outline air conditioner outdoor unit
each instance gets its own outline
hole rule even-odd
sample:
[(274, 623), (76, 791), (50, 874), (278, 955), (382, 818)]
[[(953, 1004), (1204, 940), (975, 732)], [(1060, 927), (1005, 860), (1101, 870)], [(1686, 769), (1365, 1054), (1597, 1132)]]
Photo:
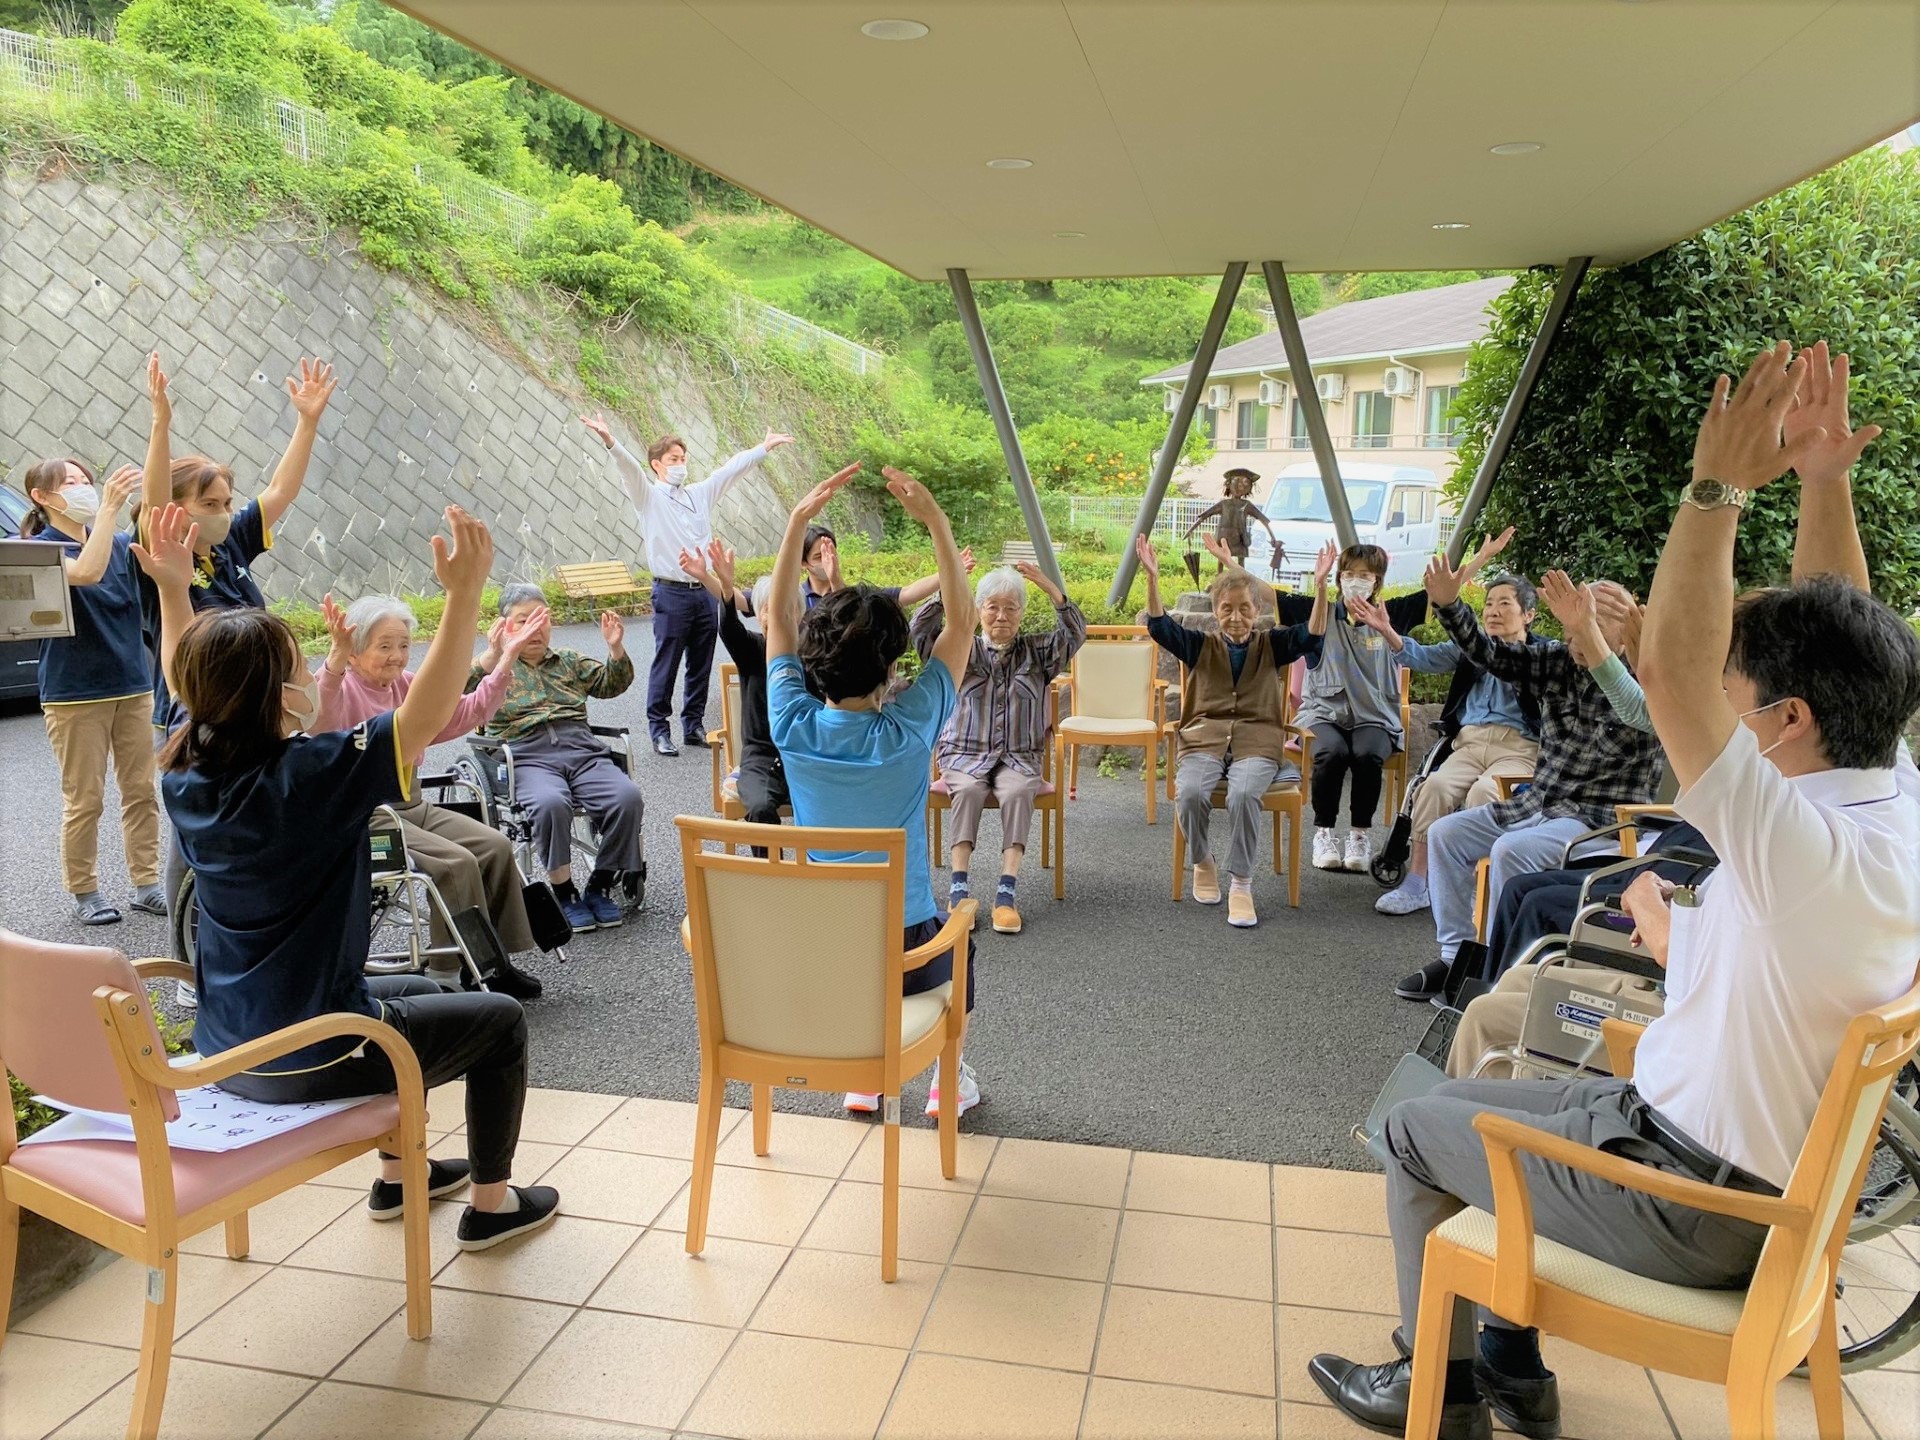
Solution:
[(1345, 383), (1344, 374), (1329, 374), (1317, 378), (1315, 382), (1316, 392), (1322, 401), (1339, 401), (1344, 397)]
[(1163, 398), (1163, 408), (1166, 413), (1172, 414), (1177, 410), (1183, 393), (1181, 389), (1169, 386), (1165, 388)]
[(1263, 380), (1259, 382), (1258, 393), (1259, 403), (1269, 406), (1281, 406), (1286, 404), (1288, 397), (1288, 383), (1271, 380)]
[(1384, 372), (1383, 392), (1390, 397), (1412, 396), (1417, 392), (1418, 377), (1415, 371), (1405, 366), (1389, 365)]
[(1207, 394), (1207, 403), (1210, 408), (1217, 410), (1226, 409), (1232, 402), (1232, 389), (1230, 385), (1224, 384), (1217, 384), (1210, 387)]

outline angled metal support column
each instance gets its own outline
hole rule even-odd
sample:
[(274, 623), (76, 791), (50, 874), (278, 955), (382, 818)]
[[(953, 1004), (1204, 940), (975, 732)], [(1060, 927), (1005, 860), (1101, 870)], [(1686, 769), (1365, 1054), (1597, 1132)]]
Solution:
[(1342, 548), (1357, 544), (1357, 532), (1340, 473), (1337, 454), (1323, 412), (1283, 265), (1270, 259), (1262, 267), (1287, 358), (1295, 398), (1300, 405), (1336, 535)]
[(1168, 435), (1158, 454), (1148, 488), (1110, 592), (1108, 604), (1114, 608), (1125, 602), (1138, 566), (1134, 540), (1150, 534), (1167, 491), (1205, 383), (1245, 275), (1247, 261), (1233, 261), (1226, 268), (1169, 426)]
[(947, 276), (990, 414), (994, 422), (1012, 482), (1041, 569), (1057, 586), (1064, 583), (1052, 545), (1047, 524), (1037, 496), (966, 270), (949, 267)]
[(1557, 286), (1461, 506), (1446, 553), (1450, 565), (1459, 566), (1470, 534), (1481, 514), (1548, 357), (1562, 329), (1580, 285), (1592, 264), (1592, 257), (1570, 258), (1561, 269)]

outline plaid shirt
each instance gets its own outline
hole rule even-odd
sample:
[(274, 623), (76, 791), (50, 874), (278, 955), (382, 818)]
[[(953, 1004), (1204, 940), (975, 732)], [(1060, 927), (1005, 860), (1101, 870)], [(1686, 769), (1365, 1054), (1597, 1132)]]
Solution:
[(1438, 617), (1467, 660), (1500, 679), (1531, 692), (1542, 715), (1539, 756), (1531, 786), (1511, 799), (1491, 805), (1492, 819), (1505, 827), (1541, 814), (1548, 818), (1576, 817), (1595, 827), (1615, 822), (1615, 805), (1650, 803), (1656, 795), (1665, 759), (1657, 738), (1624, 725), (1603, 691), (1563, 643), (1511, 644), (1494, 640), (1481, 628), (1470, 608), (1459, 601), (1437, 608)]
[[(1056, 607), (1058, 627), (1045, 634), (1019, 634), (1005, 649), (996, 651), (976, 635), (963, 675), (959, 678), (955, 708), (936, 751), (941, 766), (983, 778), (1004, 763), (1022, 775), (1040, 775), (1050, 716), (1048, 686), (1063, 672), (1086, 638), (1087, 623), (1082, 612), (1069, 600)], [(922, 605), (911, 622), (912, 639), (923, 660), (930, 654), (944, 624), (944, 606), (937, 597)]]
[[(510, 741), (525, 739), (548, 725), (569, 722), (587, 723), (587, 699), (611, 699), (630, 688), (636, 675), (631, 659), (624, 655), (611, 662), (598, 661), (569, 650), (550, 650), (537, 665), (522, 658), (514, 665), (506, 693), (492, 719), (479, 733)], [(470, 671), (466, 688), (472, 692), (488, 673), (476, 665)]]

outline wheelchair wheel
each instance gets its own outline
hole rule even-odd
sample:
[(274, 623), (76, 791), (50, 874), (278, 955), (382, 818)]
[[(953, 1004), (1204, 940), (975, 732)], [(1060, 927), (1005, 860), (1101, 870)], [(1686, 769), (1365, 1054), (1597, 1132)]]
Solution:
[(173, 899), (170, 911), (170, 922), (173, 958), (189, 965), (195, 964), (197, 949), (198, 908), (195, 898), (195, 876), (190, 870), (184, 877), (178, 893)]
[(1395, 860), (1384, 854), (1371, 861), (1370, 872), (1378, 884), (1384, 888), (1391, 889), (1400, 884), (1406, 873), (1406, 866), (1404, 860)]
[(1891, 1097), (1841, 1258), (1836, 1288), (1836, 1310), (1841, 1332), (1840, 1357), (1843, 1371), (1854, 1372), (1880, 1367), (1920, 1346), (1920, 1226), (1915, 1223), (1920, 1216), (1920, 1112), (1897, 1093)]
[(452, 771), (458, 782), (468, 787), (479, 796), (483, 822), (493, 828), (501, 828), (500, 809), (494, 788), (486, 768), (469, 755), (454, 760)]
[(623, 874), (621, 884), (627, 910), (631, 913), (637, 913), (645, 909), (645, 887), (647, 875), (646, 863), (643, 859), (638, 870)]

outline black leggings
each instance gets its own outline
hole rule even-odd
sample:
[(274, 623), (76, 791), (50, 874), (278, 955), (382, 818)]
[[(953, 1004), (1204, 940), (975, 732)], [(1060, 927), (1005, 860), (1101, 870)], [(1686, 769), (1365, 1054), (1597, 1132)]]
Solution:
[[(746, 811), (745, 819), (751, 823), (776, 825), (781, 823), (781, 807), (791, 803), (783, 767), (778, 756), (751, 751), (742, 756), (736, 783), (738, 796)], [(757, 857), (765, 858), (766, 847), (754, 846), (751, 852)]]
[(1351, 774), (1350, 812), (1352, 828), (1365, 829), (1373, 824), (1382, 789), (1384, 763), (1394, 750), (1392, 733), (1380, 726), (1366, 725), (1344, 728), (1324, 723), (1310, 726), (1313, 742), (1311, 793), (1315, 827), (1330, 829), (1337, 825), (1342, 783)]
[[(520, 1131), (527, 1081), (527, 1025), (520, 1004), (510, 997), (489, 992), (446, 994), (436, 983), (419, 976), (370, 977), (369, 990), (383, 1008), (385, 1021), (403, 1035), (419, 1059), (427, 1089), (464, 1076), (468, 1152), (476, 1185), (508, 1181)], [(261, 1103), (293, 1103), (395, 1092), (396, 1082), (386, 1053), (369, 1044), (360, 1056), (302, 1074), (238, 1074), (220, 1083), (223, 1089)]]

